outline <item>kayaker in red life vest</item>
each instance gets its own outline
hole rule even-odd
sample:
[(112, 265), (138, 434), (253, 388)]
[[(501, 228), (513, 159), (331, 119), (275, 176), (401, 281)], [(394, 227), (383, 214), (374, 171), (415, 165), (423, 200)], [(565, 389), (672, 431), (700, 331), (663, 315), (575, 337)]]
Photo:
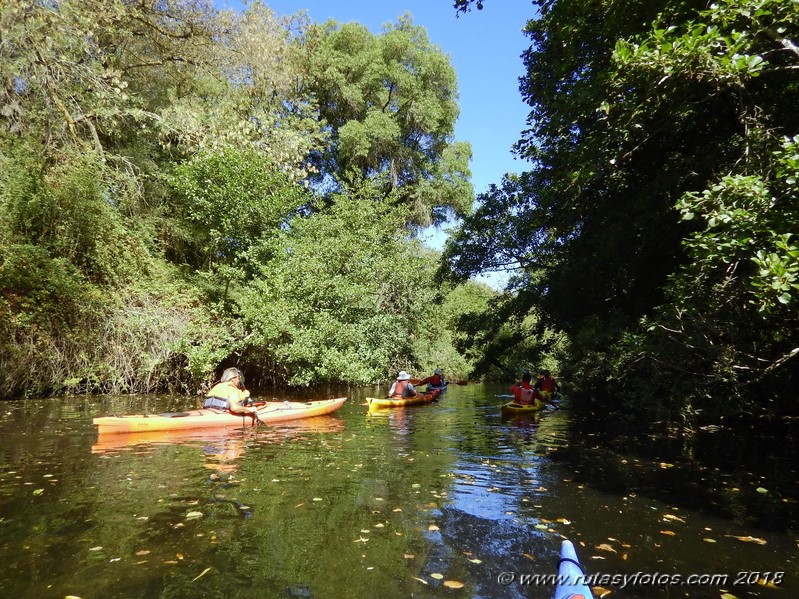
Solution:
[(543, 401), (543, 398), (539, 391), (530, 384), (532, 376), (529, 372), (524, 372), (521, 383), (513, 386), (509, 389), (514, 393), (515, 399), (515, 403), (522, 405), (529, 405), (533, 404), (535, 399)]
[(392, 385), (388, 393), (388, 397), (395, 399), (399, 399), (412, 397), (416, 397), (417, 392), (413, 385), (410, 382), (411, 377), (406, 371), (400, 371), (395, 382)]
[(554, 393), (560, 392), (560, 387), (554, 378), (552, 378), (549, 370), (543, 369), (538, 372), (537, 381), (534, 386), (548, 402), (551, 400)]
[(426, 384), (431, 387), (438, 388), (443, 388), (446, 383), (444, 378), (441, 373), (440, 369), (435, 369), (434, 374), (418, 382), (417, 385), (421, 385)]
[(240, 370), (236, 368), (229, 368), (224, 371), (219, 383), (214, 386), (209, 392), (203, 406), (205, 408), (215, 408), (229, 411), (234, 414), (250, 414), (254, 415), (257, 410), (255, 407), (251, 407), (250, 392), (244, 388), (244, 377)]

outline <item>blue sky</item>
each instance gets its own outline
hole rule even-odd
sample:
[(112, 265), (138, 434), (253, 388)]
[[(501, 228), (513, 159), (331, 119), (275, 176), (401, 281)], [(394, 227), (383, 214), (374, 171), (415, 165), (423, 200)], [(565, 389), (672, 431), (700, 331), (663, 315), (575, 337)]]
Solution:
[[(415, 24), (425, 27), (432, 42), (449, 55), (458, 77), (460, 114), (455, 133), (456, 140), (471, 142), (474, 159), (470, 163), (475, 194), (483, 193), (491, 183), (500, 183), (503, 173), (527, 171), (527, 163), (514, 157), (510, 149), (525, 128), (528, 108), (522, 101), (518, 88), (518, 79), (524, 72), (520, 54), (531, 45), (521, 31), (534, 12), (530, 0), (489, 0), (482, 11), (475, 10), (457, 17), (451, 0), (265, 0), (277, 14), (287, 15), (305, 9), (313, 21), (322, 22), (332, 18), (340, 22), (358, 21), (377, 34), (385, 23), (396, 22), (397, 17), (407, 12), (411, 14)], [(428, 245), (440, 248), (446, 235), (444, 231), (428, 234)], [(233, 0), (217, 0), (217, 6), (240, 9), (243, 3)]]

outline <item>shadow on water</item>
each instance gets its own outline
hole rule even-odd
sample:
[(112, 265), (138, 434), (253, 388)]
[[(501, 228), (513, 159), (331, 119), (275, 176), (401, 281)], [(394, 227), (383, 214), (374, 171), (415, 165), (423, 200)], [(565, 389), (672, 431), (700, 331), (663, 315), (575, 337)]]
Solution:
[[(194, 406), (195, 399), (155, 396), (31, 400), (0, 403), (0, 555), (5, 566), (0, 581), (4, 596), (110, 598), (366, 598), (423, 597), (549, 598), (553, 592), (552, 581), (523, 578), (556, 573), (560, 540), (572, 539), (589, 575), (628, 578), (598, 580), (597, 596), (610, 590), (612, 598), (718, 598), (725, 592), (737, 598), (799, 596), (793, 434), (785, 430), (755, 437), (755, 431), (715, 430), (689, 440), (637, 443), (571, 411), (567, 401), (536, 414), (505, 418), (499, 410), (505, 388), (489, 384), (450, 388), (437, 404), (369, 412), (363, 402), (384, 389), (349, 390), (350, 401), (333, 416), (255, 429), (97, 438), (90, 418), (106, 414), (175, 411)], [(631, 577), (653, 574), (727, 576), (727, 580), (704, 578), (696, 585), (652, 583)]]

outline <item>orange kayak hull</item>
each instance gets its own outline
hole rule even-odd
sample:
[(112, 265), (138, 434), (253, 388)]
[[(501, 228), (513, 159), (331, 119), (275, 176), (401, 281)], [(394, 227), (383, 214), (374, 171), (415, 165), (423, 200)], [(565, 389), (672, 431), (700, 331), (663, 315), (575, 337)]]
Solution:
[(398, 399), (386, 398), (366, 398), (370, 410), (424, 404), (429, 403), (436, 399), (441, 394), (441, 389), (434, 389), (424, 393), (420, 393), (414, 397)]
[[(214, 428), (247, 427), (257, 425), (258, 421), (249, 416), (236, 415), (216, 409), (198, 409), (166, 414), (113, 416), (93, 418), (93, 424), (98, 427), (99, 435), (121, 433), (188, 430)], [(261, 423), (274, 423), (329, 414), (333, 413), (342, 407), (347, 397), (333, 399), (305, 402), (266, 402), (258, 408), (257, 415)]]

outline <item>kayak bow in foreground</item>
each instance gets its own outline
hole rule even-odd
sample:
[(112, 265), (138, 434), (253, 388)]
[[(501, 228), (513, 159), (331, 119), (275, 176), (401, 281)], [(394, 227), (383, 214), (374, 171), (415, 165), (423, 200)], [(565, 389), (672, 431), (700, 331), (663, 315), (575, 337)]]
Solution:
[(558, 570), (558, 582), (553, 599), (593, 599), (593, 595), (590, 589), (585, 583), (585, 579), (584, 572), (580, 564), (573, 545), (569, 540), (563, 540), (561, 548), (561, 555)]

